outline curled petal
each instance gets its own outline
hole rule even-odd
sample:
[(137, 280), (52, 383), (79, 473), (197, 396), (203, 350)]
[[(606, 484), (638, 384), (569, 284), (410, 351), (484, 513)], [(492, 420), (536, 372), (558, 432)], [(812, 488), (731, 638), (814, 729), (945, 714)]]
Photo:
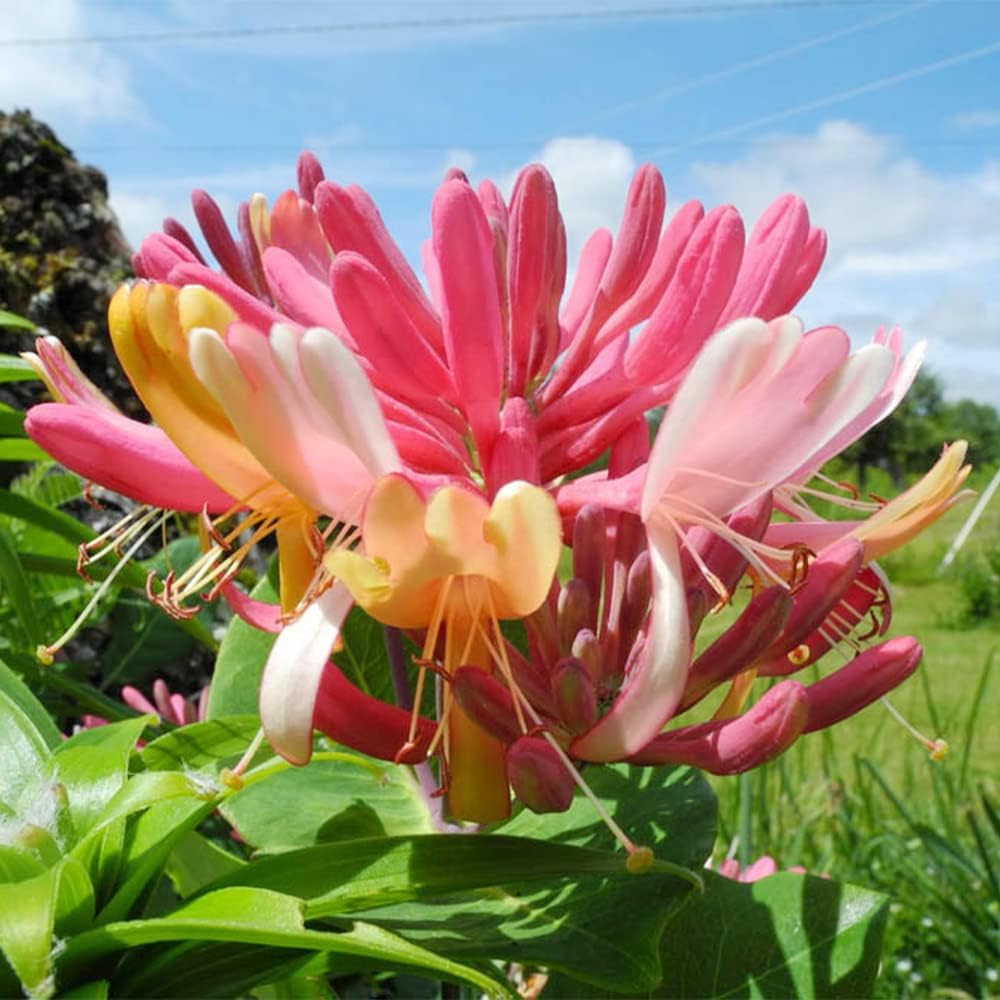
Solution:
[(304, 765), (310, 759), (312, 748), (313, 717), (319, 690), (331, 653), (340, 637), (343, 623), (354, 601), (346, 587), (338, 583), (308, 606), (299, 617), (280, 632), (266, 663), (260, 690), (260, 718), (266, 737), (275, 750), (291, 763)]

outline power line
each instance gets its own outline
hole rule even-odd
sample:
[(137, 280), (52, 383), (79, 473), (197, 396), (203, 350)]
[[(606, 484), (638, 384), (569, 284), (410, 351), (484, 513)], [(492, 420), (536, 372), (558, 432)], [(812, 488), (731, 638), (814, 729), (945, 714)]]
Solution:
[(699, 77), (694, 79), (605, 109), (587, 120), (587, 124), (602, 122), (641, 107), (662, 103), (702, 87), (781, 60), (916, 13), (939, 4), (943, 0), (922, 0), (900, 10), (891, 11), (824, 34)]
[[(167, 30), (71, 37), (31, 37), (0, 40), (0, 48), (35, 48), (59, 46), (145, 44), (186, 41), (201, 42), (214, 40), (325, 34), (378, 32), (393, 30), (427, 30), (457, 28), (499, 27), (572, 21), (607, 20), (624, 20), (819, 8), (871, 7), (876, 0), (732, 0), (703, 0), (699, 3), (688, 2), (604, 10), (545, 12), (525, 14), (493, 15), (485, 17), (454, 16), (422, 19), (399, 19), (312, 24)], [(894, 6), (904, 6), (913, 0), (880, 0)]]
[(948, 68), (973, 61), (1000, 52), (1000, 39), (990, 44), (894, 74), (821, 98), (799, 104), (737, 125), (700, 136), (688, 141), (672, 145), (664, 145), (654, 150), (650, 155), (658, 156), (736, 137), (761, 127), (771, 125), (803, 113), (822, 109), (870, 93), (885, 89)]

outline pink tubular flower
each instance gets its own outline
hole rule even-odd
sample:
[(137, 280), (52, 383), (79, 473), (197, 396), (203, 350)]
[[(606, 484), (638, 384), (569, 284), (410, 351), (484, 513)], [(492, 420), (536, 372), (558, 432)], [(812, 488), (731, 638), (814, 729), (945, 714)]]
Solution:
[[(916, 668), (921, 649), (908, 637), (862, 647), (888, 628), (887, 591), (872, 559), (914, 535), (960, 497), (965, 446), (954, 444), (923, 482), (861, 521), (830, 527), (812, 515), (806, 483), (820, 466), (893, 409), (914, 379), (923, 348), (904, 356), (896, 330), (853, 353), (845, 332), (828, 326), (806, 332), (788, 313), (812, 284), (825, 252), (825, 237), (793, 195), (774, 201), (747, 238), (734, 208), (682, 204), (665, 227), (666, 192), (658, 171), (647, 164), (634, 177), (617, 237), (598, 229), (585, 244), (565, 299), (566, 241), (554, 184), (539, 164), (520, 171), (508, 200), (488, 180), (475, 189), (455, 171), (435, 191), (423, 263), (428, 295), (363, 189), (328, 182), (314, 157), (299, 161), (298, 186), (269, 205), (257, 194), (240, 207), (235, 237), (209, 195), (196, 191), (193, 208), (217, 269), (176, 221), (143, 242), (134, 263), (144, 281), (118, 293), (111, 309), (111, 332), (121, 361), (158, 426), (142, 431), (116, 423), (53, 345), (39, 346), (39, 362), (60, 403), (31, 411), (28, 431), (77, 471), (164, 506), (243, 513), (231, 530), (205, 520), (206, 557), (192, 575), (165, 582), (158, 599), (178, 614), (201, 588), (228, 593), (241, 616), (278, 634), (260, 691), (262, 724), (273, 746), (296, 764), (309, 760), (314, 729), (377, 756), (413, 764), (435, 755), (451, 815), (484, 823), (507, 815), (510, 788), (534, 810), (564, 809), (571, 791), (571, 762), (690, 763), (725, 775), (776, 757), (803, 733), (833, 724), (884, 694)], [(386, 705), (354, 688), (329, 660), (353, 604), (386, 625), (407, 630), (420, 647), (416, 708)], [(228, 551), (248, 528), (254, 541), (277, 534), (281, 574), (281, 611), (259, 606), (230, 585), (246, 547)], [(745, 578), (754, 591), (745, 609), (715, 644), (696, 652), (698, 625), (713, 604), (726, 604)], [(811, 686), (785, 676), (845, 645), (859, 655)], [(725, 693), (711, 720), (682, 726), (679, 715), (721, 688)], [(525, 621), (528, 655), (506, 641), (500, 621)], [(437, 718), (420, 716), (421, 694), (430, 673), (438, 687)], [(98, 410), (115, 447), (102, 454), (87, 426)], [(553, 581), (564, 537), (574, 550), (572, 578)], [(176, 496), (145, 481), (168, 467), (178, 471)], [(757, 675), (783, 678), (743, 711)], [(644, 414), (663, 404), (667, 413), (651, 446)], [(566, 481), (607, 450), (608, 470)], [(151, 464), (138, 459), (142, 433), (150, 435)]]
[[(728, 205), (706, 213), (696, 201), (682, 206), (664, 228), (665, 188), (657, 169), (647, 164), (635, 174), (618, 236), (599, 229), (585, 246), (572, 288), (560, 312), (567, 266), (564, 228), (552, 179), (537, 163), (520, 171), (508, 202), (489, 181), (474, 190), (462, 175), (447, 178), (435, 194), (431, 213), (432, 235), (423, 252), (429, 299), (364, 191), (327, 181), (314, 157), (300, 159), (298, 192), (287, 191), (269, 208), (259, 195), (241, 207), (236, 239), (207, 193), (195, 192), (194, 212), (222, 271), (211, 269), (188, 233), (175, 221), (144, 242), (134, 261), (137, 274), (174, 284), (199, 283), (219, 294), (245, 321), (269, 327), (276, 311), (299, 326), (325, 325), (354, 350), (377, 392), (402, 460), (419, 471), (449, 475), (482, 474), (493, 493), (506, 481), (504, 462), (493, 455), (516, 450), (525, 457), (522, 479), (542, 483), (581, 467), (604, 451), (644, 410), (669, 401), (696, 353), (712, 332), (741, 314), (773, 318), (790, 310), (813, 282), (826, 249), (824, 233), (810, 226), (804, 203), (789, 195), (775, 201), (745, 242), (743, 223)], [(526, 407), (505, 419), (504, 400), (524, 400)], [(462, 442), (468, 433), (475, 447), (469, 453)], [(642, 334), (630, 340), (630, 331), (642, 324)]]

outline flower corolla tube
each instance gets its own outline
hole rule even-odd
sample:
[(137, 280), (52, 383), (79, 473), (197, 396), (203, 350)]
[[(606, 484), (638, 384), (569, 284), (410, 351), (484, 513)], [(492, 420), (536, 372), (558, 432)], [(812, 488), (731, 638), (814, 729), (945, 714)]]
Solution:
[[(327, 181), (317, 159), (306, 153), (299, 161), (297, 185), (270, 204), (256, 194), (240, 207), (235, 235), (209, 194), (195, 191), (192, 208), (216, 265), (174, 219), (144, 241), (133, 261), (139, 280), (119, 291), (109, 311), (112, 342), (154, 425), (126, 419), (84, 378), (59, 343), (45, 337), (31, 357), (55, 398), (28, 413), (27, 433), (69, 468), (146, 506), (200, 513), (205, 555), (184, 577), (151, 582), (150, 595), (173, 614), (192, 614), (201, 592), (224, 592), (239, 615), (278, 634), (261, 683), (261, 719), (272, 746), (296, 764), (309, 760), (315, 730), (366, 753), (411, 764), (434, 758), (451, 817), (486, 823), (508, 815), (511, 793), (537, 811), (566, 808), (579, 777), (572, 762), (686, 763), (725, 775), (773, 759), (803, 734), (834, 724), (883, 696), (915, 670), (922, 652), (915, 638), (888, 638), (889, 586), (875, 560), (911, 538), (963, 496), (965, 442), (951, 444), (925, 479), (893, 501), (866, 502), (822, 478), (821, 466), (895, 409), (917, 374), (924, 347), (903, 354), (901, 333), (881, 330), (856, 352), (838, 327), (805, 328), (790, 313), (818, 275), (827, 243), (799, 198), (785, 194), (768, 207), (748, 235), (732, 206), (680, 205), (665, 225), (666, 190), (658, 170), (646, 164), (634, 175), (617, 235), (600, 228), (583, 245), (568, 294), (565, 230), (552, 178), (540, 164), (521, 170), (509, 195), (451, 170), (434, 194), (421, 283), (364, 190)], [(332, 659), (354, 605), (414, 642), (412, 698), (388, 705), (355, 688)], [(261, 606), (231, 583), (250, 546), (274, 533), (281, 571), (280, 608)], [(732, 624), (708, 645), (696, 640), (707, 612), (737, 604)], [(790, 676), (833, 650), (848, 661), (808, 685)], [(809, 504), (816, 494), (839, 496), (852, 519), (826, 523)], [(105, 543), (146, 537), (153, 514), (143, 513)], [(714, 715), (686, 726), (679, 715), (717, 694)], [(645, 415), (662, 406), (666, 412), (652, 441)], [(754, 702), (751, 689), (757, 677), (779, 678)]]

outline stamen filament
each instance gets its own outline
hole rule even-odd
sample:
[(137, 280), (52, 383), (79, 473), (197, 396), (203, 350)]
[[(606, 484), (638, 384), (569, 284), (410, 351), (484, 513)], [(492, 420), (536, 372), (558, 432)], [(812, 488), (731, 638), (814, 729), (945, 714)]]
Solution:
[[(65, 632), (53, 643), (46, 646), (39, 646), (36, 651), (37, 658), (44, 665), (51, 664), (56, 653), (75, 635), (124, 568), (147, 540), (160, 526), (159, 520), (155, 522), (137, 537), (98, 587), (84, 608)], [(161, 520), (165, 520), (169, 515), (165, 512), (159, 512)]]
[(893, 717), (905, 730), (928, 750), (932, 760), (938, 762), (944, 759), (949, 751), (949, 746), (946, 740), (939, 738), (931, 740), (914, 727), (889, 701), (887, 697), (883, 695), (880, 700), (883, 705)]

